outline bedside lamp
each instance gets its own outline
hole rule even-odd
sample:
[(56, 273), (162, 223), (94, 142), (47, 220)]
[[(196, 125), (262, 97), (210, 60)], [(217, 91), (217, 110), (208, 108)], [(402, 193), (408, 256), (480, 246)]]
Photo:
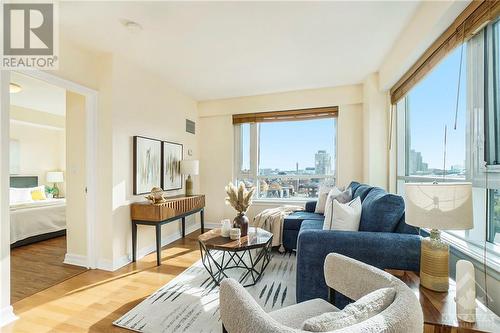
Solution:
[(447, 292), (449, 285), (449, 246), (440, 237), (440, 230), (461, 230), (472, 229), (473, 225), (472, 196), (472, 185), (468, 183), (405, 183), (406, 223), (413, 226), (430, 229), (430, 237), (423, 239), (421, 245), (420, 280), (420, 284), (428, 289), (440, 292)]
[(49, 183), (53, 183), (54, 185), (53, 184), (54, 193), (53, 193), (55, 198), (57, 198), (59, 195), (59, 190), (57, 186), (57, 183), (61, 183), (64, 182), (63, 172), (59, 171), (54, 171), (50, 172), (47, 172), (46, 179), (47, 182)]
[(180, 165), (181, 173), (188, 176), (186, 180), (186, 195), (193, 195), (193, 182), (191, 176), (192, 175), (198, 175), (199, 173), (199, 161), (197, 160), (181, 160)]

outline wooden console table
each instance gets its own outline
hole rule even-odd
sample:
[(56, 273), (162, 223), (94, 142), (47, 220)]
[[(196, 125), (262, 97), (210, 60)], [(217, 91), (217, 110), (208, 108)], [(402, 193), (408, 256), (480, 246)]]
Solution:
[(181, 219), (182, 227), (182, 237), (185, 237), (185, 218), (190, 215), (200, 212), (201, 222), (201, 232), (204, 233), (204, 218), (205, 196), (201, 195), (186, 196), (182, 195), (168, 198), (167, 202), (160, 205), (154, 205), (148, 202), (131, 203), (132, 241), (133, 263), (136, 261), (137, 241), (137, 225), (146, 225), (155, 226), (156, 230), (156, 239), (157, 265), (161, 264), (161, 226), (168, 223)]
[(419, 285), (420, 281), (418, 274), (414, 272), (406, 271), (402, 271), (388, 270), (388, 272), (398, 277), (412, 289), (419, 300), (422, 307), (424, 318), (424, 333), (444, 333), (487, 332), (500, 332), (500, 319), (490, 310), (483, 304), (477, 301), (476, 318), (476, 323), (469, 323), (459, 320), (456, 315), (456, 304), (454, 298), (455, 297), (456, 283), (451, 278), (448, 292), (443, 293), (432, 291)]

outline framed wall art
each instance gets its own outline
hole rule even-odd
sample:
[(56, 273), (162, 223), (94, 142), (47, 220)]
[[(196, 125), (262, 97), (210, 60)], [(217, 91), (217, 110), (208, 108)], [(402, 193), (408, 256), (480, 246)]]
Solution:
[(162, 169), (162, 142), (154, 139), (138, 136), (134, 136), (133, 139), (133, 194), (137, 195), (149, 193), (153, 187), (161, 187)]
[(182, 189), (182, 175), (180, 171), (180, 162), (183, 158), (183, 146), (182, 144), (165, 141), (163, 141), (163, 179), (162, 186), (165, 191), (176, 190)]

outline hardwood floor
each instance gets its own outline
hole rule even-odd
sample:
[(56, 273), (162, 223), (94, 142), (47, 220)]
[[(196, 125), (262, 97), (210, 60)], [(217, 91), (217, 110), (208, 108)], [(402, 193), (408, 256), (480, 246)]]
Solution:
[(78, 266), (69, 265), (63, 263), (66, 250), (66, 236), (59, 237), (16, 248), (11, 250), (11, 302), (14, 303), (20, 300), (57, 284), (69, 278), (86, 271), (86, 269)]
[(90, 270), (69, 279), (57, 285), (14, 303), (14, 312), (20, 318), (13, 323), (1, 329), (1, 333), (12, 332), (40, 333), (50, 332), (131, 332), (112, 325), (112, 322), (130, 310), (157, 289), (165, 284), (190, 266), (200, 258), (199, 248), (197, 240), (199, 230), (188, 235), (183, 239), (176, 241), (162, 249), (162, 266), (156, 266), (156, 257), (154, 252), (136, 263), (130, 264), (115, 272), (107, 272), (99, 270)]

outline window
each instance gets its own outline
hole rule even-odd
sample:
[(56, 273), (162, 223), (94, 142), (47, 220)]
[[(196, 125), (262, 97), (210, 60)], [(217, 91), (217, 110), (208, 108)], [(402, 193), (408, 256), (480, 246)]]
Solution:
[[(421, 82), (410, 91), (406, 98), (405, 112), (401, 115), (405, 118), (406, 135), (405, 140), (405, 167), (401, 179), (415, 179), (432, 181), (436, 179), (465, 179), (466, 149), (465, 135), (466, 131), (466, 122), (465, 118), (466, 100), (465, 96), (466, 86), (462, 84), (460, 90), (458, 103), (457, 126), (454, 130), (457, 89), (462, 48), (459, 47), (447, 57)], [(461, 80), (465, 80), (465, 68), (463, 68)], [(446, 158), (444, 147), (446, 131)]]
[[(485, 246), (489, 253), (500, 254), (500, 47), (500, 23), (490, 24), (463, 45), (450, 52), (426, 77), (409, 91), (406, 97), (400, 100), (396, 106), (396, 114), (398, 143), (397, 150), (397, 167), (398, 193), (404, 194), (404, 182), (420, 182), (437, 181), (442, 182), (469, 181), (473, 183), (474, 228), (471, 230), (446, 232), (443, 237), (450, 237), (455, 245), (465, 243), (459, 249), (481, 254)], [(493, 264), (500, 266), (500, 257), (495, 254)], [(445, 125), (446, 127), (446, 148), (445, 150)]]
[(235, 156), (237, 157), (235, 162), (237, 173), (236, 177), (238, 182), (243, 181), (247, 187), (257, 186), (256, 199), (287, 200), (285, 199), (299, 200), (317, 197), (320, 183), (326, 180), (334, 182), (335, 168), (336, 139), (335, 130), (335, 118), (319, 119), (292, 121), (283, 121), (252, 123), (247, 123), (235, 125), (236, 151)]
[(496, 189), (494, 190), (490, 190), (489, 199), (489, 222), (490, 220), (488, 231), (488, 241), (495, 244), (500, 245), (500, 190)]
[(492, 25), (487, 27), (485, 34), (485, 39), (488, 50), (486, 58), (491, 60), (487, 61), (485, 74), (487, 78), (486, 82), (486, 94), (487, 100), (485, 108), (485, 130), (486, 144), (485, 149), (486, 153), (485, 160), (488, 165), (496, 166), (500, 166), (500, 83), (500, 20)]

